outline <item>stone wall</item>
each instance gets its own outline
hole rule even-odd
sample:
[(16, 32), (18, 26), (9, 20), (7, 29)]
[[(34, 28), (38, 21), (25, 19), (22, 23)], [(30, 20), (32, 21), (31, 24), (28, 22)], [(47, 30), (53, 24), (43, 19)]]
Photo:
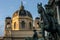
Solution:
[[(33, 38), (33, 34), (34, 34), (33, 30), (12, 30), (11, 32), (11, 36), (9, 37), (5, 37), (2, 39), (7, 40), (21, 40), (30, 39), (28, 38), (32, 39)], [(38, 34), (39, 37), (42, 37), (42, 34)], [(36, 31), (39, 32), (40, 32), (40, 30)]]

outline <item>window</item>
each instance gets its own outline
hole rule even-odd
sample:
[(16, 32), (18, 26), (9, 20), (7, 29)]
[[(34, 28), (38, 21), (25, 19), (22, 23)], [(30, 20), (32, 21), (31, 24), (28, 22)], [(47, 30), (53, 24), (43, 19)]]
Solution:
[(8, 21), (7, 25), (10, 24)]
[(29, 25), (30, 29), (32, 29), (32, 25), (30, 21)]
[(9, 28), (10, 27), (10, 23), (8, 22), (7, 24), (7, 28)]
[(14, 30), (16, 27), (16, 21), (14, 24)]
[(23, 20), (21, 23), (21, 27), (24, 28), (25, 28), (25, 22)]

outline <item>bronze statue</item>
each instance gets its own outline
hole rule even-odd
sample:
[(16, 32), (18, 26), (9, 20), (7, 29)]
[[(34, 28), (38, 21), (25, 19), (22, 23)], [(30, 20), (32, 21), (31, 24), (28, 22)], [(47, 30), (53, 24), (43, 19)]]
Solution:
[(36, 31), (37, 30), (32, 30), (34, 31), (33, 40), (38, 40), (38, 35)]
[[(42, 7), (42, 3), (41, 3), (36, 6), (38, 7), (38, 13), (41, 14), (41, 17), (43, 19), (43, 24), (44, 26), (42, 27), (43, 36), (45, 40), (45, 36), (44, 35), (46, 34), (44, 32), (45, 30), (50, 33), (49, 35), (51, 36), (51, 40), (59, 40), (59, 38), (58, 38), (60, 36), (60, 25), (57, 22), (56, 18), (53, 17), (54, 15), (53, 13), (55, 12), (50, 7), (46, 7), (46, 10)], [(58, 35), (59, 35), (59, 36)], [(57, 37), (58, 36), (58, 37)]]

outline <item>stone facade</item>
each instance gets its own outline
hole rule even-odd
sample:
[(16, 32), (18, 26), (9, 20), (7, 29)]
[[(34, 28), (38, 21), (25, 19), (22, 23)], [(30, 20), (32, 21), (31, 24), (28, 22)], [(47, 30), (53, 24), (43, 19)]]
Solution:
[(38, 29), (40, 30), (40, 26), (39, 28), (40, 22), (40, 18), (38, 17), (36, 17), (34, 21), (34, 25), (35, 29), (39, 30)]
[[(4, 40), (26, 40), (28, 38), (32, 39), (33, 37), (34, 32), (33, 31), (33, 18), (30, 12), (24, 9), (24, 7), (22, 3), (20, 9), (13, 13), (15, 14), (12, 15), (12, 19), (11, 17), (6, 17), (5, 22), (5, 33), (3, 39)], [(36, 26), (39, 21), (38, 22), (36, 18), (35, 23), (37, 24), (34, 24), (36, 28), (39, 28), (39, 24), (38, 27)], [(37, 33), (39, 34), (39, 37), (43, 37), (41, 36), (43, 35), (38, 33), (42, 31), (38, 30), (37, 29)]]
[(0, 37), (0, 40), (3, 40), (3, 37)]
[(11, 32), (11, 36), (6, 36), (5, 35), (4, 40), (9, 40), (7, 39), (12, 40), (25, 40), (25, 38), (30, 37), (34, 36), (33, 35), (33, 31), (31, 30), (12, 30)]

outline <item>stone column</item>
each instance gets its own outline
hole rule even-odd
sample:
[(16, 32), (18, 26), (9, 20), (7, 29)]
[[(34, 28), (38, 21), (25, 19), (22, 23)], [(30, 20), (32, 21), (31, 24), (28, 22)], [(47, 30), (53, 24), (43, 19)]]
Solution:
[(59, 13), (60, 9), (59, 6), (60, 8), (60, 0), (55, 0), (56, 7), (57, 11), (57, 16), (58, 24), (60, 24), (60, 11)]
[(59, 10), (59, 6), (56, 6), (57, 10), (57, 16), (58, 24), (60, 24), (60, 17)]

